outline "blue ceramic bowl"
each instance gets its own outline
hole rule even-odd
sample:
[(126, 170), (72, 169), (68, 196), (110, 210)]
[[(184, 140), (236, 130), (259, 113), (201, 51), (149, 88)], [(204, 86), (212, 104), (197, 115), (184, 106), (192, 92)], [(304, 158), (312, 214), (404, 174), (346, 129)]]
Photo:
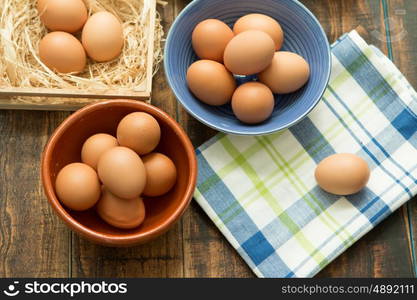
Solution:
[[(296, 0), (193, 0), (177, 17), (169, 32), (165, 48), (164, 67), (169, 84), (177, 98), (189, 113), (203, 123), (217, 130), (228, 133), (242, 135), (264, 135), (287, 128), (304, 118), (315, 106), (321, 98), (327, 86), (330, 74), (331, 60), (330, 50), (327, 38), (319, 22), (309, 10)], [(294, 52), (305, 58), (310, 66), (311, 74), (308, 83), (302, 88), (294, 93), (282, 95), (275, 95), (275, 106), (272, 116), (262, 123), (255, 125), (250, 125), (240, 122), (233, 114), (230, 104), (219, 107), (210, 106), (203, 103), (193, 96), (187, 86), (186, 79), (186, 73), (189, 66), (198, 59), (193, 51), (191, 41), (192, 31), (199, 22), (209, 18), (221, 19), (231, 27), (238, 18), (249, 13), (259, 13), (271, 16), (277, 20), (283, 28), (285, 40), (281, 50)], [(240, 78), (238, 81), (250, 80), (253, 78)]]

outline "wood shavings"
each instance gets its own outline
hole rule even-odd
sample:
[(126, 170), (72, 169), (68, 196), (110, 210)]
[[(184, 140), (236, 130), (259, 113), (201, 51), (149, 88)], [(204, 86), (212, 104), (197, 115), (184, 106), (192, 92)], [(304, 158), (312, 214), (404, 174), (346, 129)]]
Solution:
[[(161, 44), (164, 34), (159, 14), (156, 15), (155, 28), (149, 27), (152, 0), (85, 0), (90, 15), (99, 11), (106, 10), (117, 16), (122, 21), (125, 38), (125, 45), (121, 56), (111, 62), (97, 63), (89, 60), (85, 71), (80, 74), (58, 74), (52, 71), (41, 62), (38, 56), (38, 46), (40, 41), (48, 32), (38, 17), (35, 0), (0, 0), (0, 88), (46, 88), (91, 91), (96, 94), (100, 94), (100, 90), (113, 90), (134, 91), (146, 85), (148, 57), (148, 42), (149, 30), (154, 30), (154, 74), (157, 70), (158, 65), (162, 59), (162, 49)], [(41, 97), (24, 97), (19, 100), (28, 103), (41, 103), (56, 104), (68, 102), (84, 102), (89, 100), (85, 99), (45, 98)], [(159, 1), (162, 5), (164, 1)]]

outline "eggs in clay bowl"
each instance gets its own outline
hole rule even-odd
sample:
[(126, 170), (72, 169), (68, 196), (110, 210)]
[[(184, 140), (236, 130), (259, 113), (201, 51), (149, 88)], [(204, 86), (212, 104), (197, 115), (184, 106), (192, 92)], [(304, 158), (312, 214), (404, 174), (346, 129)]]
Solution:
[(195, 151), (187, 135), (175, 121), (161, 110), (153, 106), (139, 101), (127, 100), (109, 100), (90, 105), (79, 110), (67, 118), (56, 130), (46, 146), (42, 161), (42, 178), (48, 200), (61, 218), (75, 231), (95, 242), (111, 246), (128, 246), (146, 242), (165, 232), (169, 228), (180, 218), (191, 200), (196, 183), (197, 167)]

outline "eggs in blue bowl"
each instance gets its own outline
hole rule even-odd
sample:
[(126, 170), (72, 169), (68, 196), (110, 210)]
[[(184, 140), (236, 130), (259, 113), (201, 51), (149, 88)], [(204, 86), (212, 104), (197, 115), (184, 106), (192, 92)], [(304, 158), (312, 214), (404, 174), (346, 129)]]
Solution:
[[(320, 100), (329, 81), (331, 65), (331, 57), (329, 44), (326, 36), (319, 22), (307, 8), (297, 1), (293, 0), (193, 0), (177, 17), (170, 30), (166, 42), (164, 64), (167, 80), (177, 99), (189, 113), (201, 122), (219, 131), (232, 134), (243, 135), (264, 135), (288, 128), (304, 118), (315, 106)], [(310, 67), (310, 75), (306, 84), (295, 92), (284, 94), (274, 94), (274, 107), (271, 116), (264, 121), (256, 124), (247, 124), (239, 120), (233, 112), (230, 103), (219, 106), (212, 106), (205, 103), (196, 98), (187, 85), (187, 70), (195, 61), (199, 60), (192, 46), (192, 34), (195, 27), (201, 22), (207, 19), (217, 19), (224, 22), (231, 28), (237, 20), (243, 16), (255, 13), (269, 16), (278, 21), (284, 33), (284, 41), (280, 51), (287, 51), (295, 53), (304, 58)], [(249, 81), (258, 80), (256, 74), (247, 76), (236, 76), (237, 84)]]

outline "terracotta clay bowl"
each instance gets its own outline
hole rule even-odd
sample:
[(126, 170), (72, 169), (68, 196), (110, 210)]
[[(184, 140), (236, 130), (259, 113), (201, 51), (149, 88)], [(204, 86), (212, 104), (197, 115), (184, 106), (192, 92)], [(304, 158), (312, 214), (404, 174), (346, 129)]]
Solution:
[[(41, 169), (43, 186), (49, 202), (56, 213), (70, 228), (84, 237), (94, 242), (109, 246), (129, 246), (144, 243), (166, 232), (182, 215), (189, 204), (195, 188), (197, 173), (197, 164), (194, 149), (186, 134), (176, 121), (161, 110), (151, 105), (139, 101), (125, 100), (110, 100), (97, 103), (84, 107), (67, 118), (55, 131), (52, 135), (44, 150)], [(163, 153), (172, 159), (176, 166), (178, 175), (176, 184), (171, 191), (161, 197), (149, 198), (144, 198), (146, 210), (146, 219), (139, 227), (129, 230), (122, 230), (111, 226), (101, 220), (94, 209), (81, 212), (72, 211), (61, 204), (55, 192), (55, 180), (59, 171), (67, 164), (81, 161), (80, 155), (83, 142), (92, 135), (98, 133), (108, 133), (115, 136), (116, 129), (119, 122), (125, 115), (137, 111), (149, 113), (159, 121), (161, 129), (161, 141), (155, 151)]]

